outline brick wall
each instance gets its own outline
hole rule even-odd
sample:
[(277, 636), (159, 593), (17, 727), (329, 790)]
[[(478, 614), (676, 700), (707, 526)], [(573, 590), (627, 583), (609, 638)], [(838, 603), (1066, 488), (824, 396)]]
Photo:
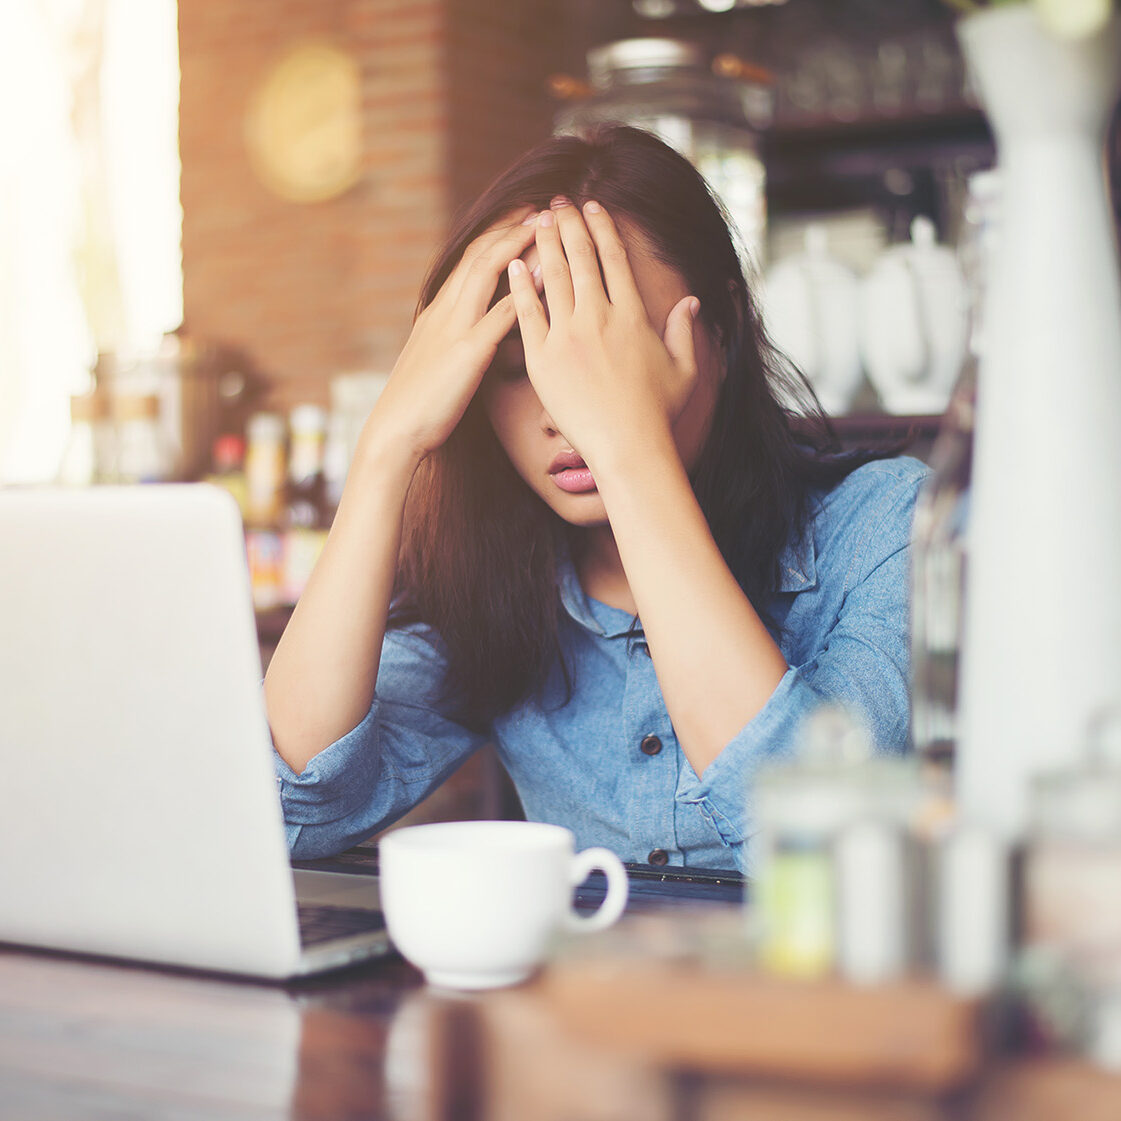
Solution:
[[(269, 403), (283, 409), (300, 400), (326, 401), (328, 378), (347, 369), (389, 370), (408, 333), (420, 281), (452, 215), (517, 154), (549, 133), (552, 109), (543, 89), (557, 45), (555, 5), (545, 0), (179, 0), (184, 316), (190, 334), (240, 348), (269, 382)], [(355, 53), (363, 76), (363, 175), (347, 194), (323, 203), (295, 204), (276, 198), (254, 177), (244, 145), (243, 120), (253, 89), (273, 60), (304, 36), (329, 37)]]

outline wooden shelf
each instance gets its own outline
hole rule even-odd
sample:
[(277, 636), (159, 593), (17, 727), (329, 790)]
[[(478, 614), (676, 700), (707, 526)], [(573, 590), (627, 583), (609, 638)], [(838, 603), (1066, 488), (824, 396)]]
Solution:
[(849, 415), (831, 418), (831, 423), (844, 442), (890, 442), (908, 438), (932, 440), (937, 434), (943, 418), (942, 414), (924, 415), (903, 415), (869, 413)]

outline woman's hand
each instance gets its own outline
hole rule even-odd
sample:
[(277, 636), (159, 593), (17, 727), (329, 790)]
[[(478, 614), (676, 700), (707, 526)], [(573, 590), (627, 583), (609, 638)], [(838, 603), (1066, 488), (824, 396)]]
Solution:
[(652, 324), (629, 261), (627, 248), (607, 211), (594, 202), (587, 203), (582, 214), (566, 200), (559, 200), (537, 217), (536, 238), (548, 317), (523, 260), (515, 260), (509, 265), (510, 285), (520, 327), (528, 375), (551, 420), (594, 470), (612, 453), (648, 445), (651, 435), (668, 435), (695, 387), (698, 371), (692, 324), (700, 303), (683, 289), (662, 295), (662, 303), (673, 300), (664, 323)]
[(376, 432), (380, 440), (391, 439), (417, 462), (443, 444), (461, 419), (505, 335), (513, 328), (516, 318), (512, 297), (507, 295), (487, 310), (506, 267), (534, 242), (535, 214), (526, 206), (473, 240), (430, 304), (421, 313), (366, 426), (366, 433)]

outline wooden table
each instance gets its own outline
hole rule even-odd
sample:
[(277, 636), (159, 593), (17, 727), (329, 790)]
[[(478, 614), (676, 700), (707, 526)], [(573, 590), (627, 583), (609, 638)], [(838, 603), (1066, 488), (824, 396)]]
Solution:
[[(695, 1000), (709, 1031), (719, 1010), (713, 993), (685, 988), (642, 981), (641, 973), (615, 978), (621, 992), (637, 981), (650, 1016), (636, 1016), (637, 997), (615, 1018), (583, 1017), (570, 1003), (591, 976), (576, 958), (523, 987), (465, 999), (426, 990), (415, 970), (395, 957), (316, 980), (281, 986), (9, 949), (0, 949), (0, 1117), (5, 1121), (70, 1121), (169, 1118), (175, 1121), (387, 1118), (397, 1121), (793, 1121), (1115, 1121), (1121, 1117), (1121, 1079), (1073, 1062), (992, 1063), (954, 1090), (939, 1089), (937, 1065), (924, 1086), (809, 1076), (758, 1066), (740, 1069), (734, 1052), (690, 1060), (682, 1001)], [(661, 1007), (670, 1014), (655, 1031)]]

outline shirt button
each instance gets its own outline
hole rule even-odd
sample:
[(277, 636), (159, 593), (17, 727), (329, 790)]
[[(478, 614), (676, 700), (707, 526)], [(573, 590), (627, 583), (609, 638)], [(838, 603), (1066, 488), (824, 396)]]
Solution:
[(662, 749), (662, 742), (656, 735), (650, 734), (642, 740), (640, 745), (642, 752), (649, 756), (654, 756), (660, 753)]
[(657, 866), (663, 866), (667, 864), (669, 859), (668, 854), (664, 849), (655, 849), (650, 852), (648, 856), (648, 863)]

